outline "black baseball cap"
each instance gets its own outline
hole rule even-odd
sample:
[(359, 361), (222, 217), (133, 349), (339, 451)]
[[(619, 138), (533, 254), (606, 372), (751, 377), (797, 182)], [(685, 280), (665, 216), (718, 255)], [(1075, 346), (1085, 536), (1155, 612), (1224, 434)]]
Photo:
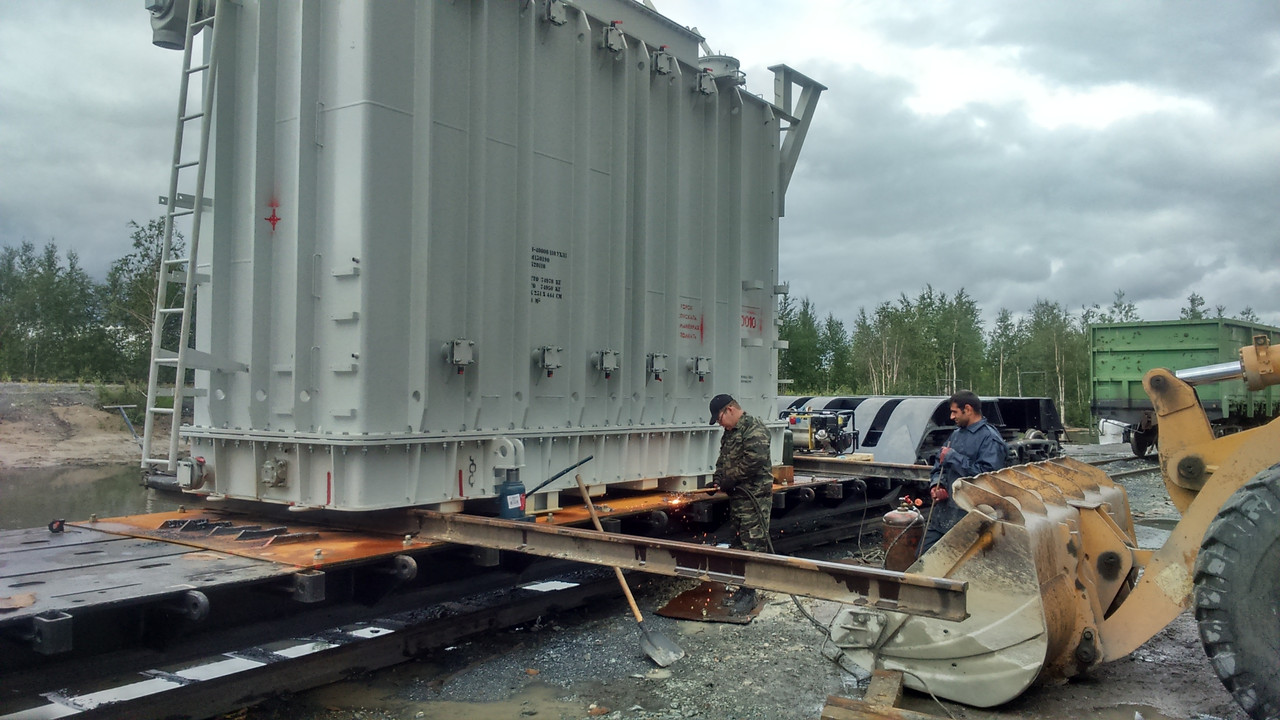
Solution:
[(710, 424), (716, 424), (719, 416), (723, 409), (731, 403), (735, 402), (734, 398), (730, 395), (726, 394), (719, 394), (712, 398), (710, 402)]

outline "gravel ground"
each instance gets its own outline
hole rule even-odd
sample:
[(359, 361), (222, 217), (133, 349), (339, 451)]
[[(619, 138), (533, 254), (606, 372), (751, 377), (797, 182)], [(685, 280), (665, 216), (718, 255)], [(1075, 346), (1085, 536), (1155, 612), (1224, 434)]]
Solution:
[[(697, 583), (662, 579), (631, 578), (651, 632), (660, 632), (686, 650), (687, 656), (666, 669), (657, 667), (639, 648), (639, 631), (622, 601), (563, 615), (542, 623), (474, 641), (419, 662), (291, 698), (250, 713), (251, 718), (471, 718), (626, 718), (636, 720), (677, 720), (685, 718), (817, 718), (828, 694), (858, 695), (858, 677), (823, 658), (817, 651), (823, 635), (796, 610), (789, 597), (771, 593), (758, 618), (747, 625), (675, 621), (652, 614), (652, 609)], [(831, 620), (836, 604), (802, 600), (824, 622)]]
[[(823, 635), (786, 596), (771, 593), (760, 615), (748, 625), (673, 621), (651, 612), (693, 583), (634, 575), (632, 581), (648, 625), (683, 646), (688, 656), (665, 669), (656, 667), (641, 651), (636, 627), (621, 599), (481, 639), (381, 672), (271, 702), (237, 714), (247, 720), (304, 720), (438, 718), (503, 718), (647, 720), (713, 719), (810, 720), (818, 717), (828, 694), (860, 697), (866, 683), (859, 670), (843, 668), (823, 655)], [(979, 710), (945, 702), (945, 712), (930, 697), (908, 692), (903, 707), (944, 717), (1002, 720), (1083, 718), (1167, 720), (1247, 720), (1208, 667), (1192, 617), (1186, 613), (1128, 658), (1103, 666), (1096, 676), (1055, 686), (1037, 686), (1003, 708)], [(1106, 465), (1108, 473), (1151, 467), (1151, 472), (1124, 478), (1136, 520), (1148, 531), (1143, 546), (1154, 546), (1177, 516), (1152, 462), (1133, 459)], [(1071, 454), (1085, 461), (1128, 455), (1127, 446), (1072, 446)], [(821, 549), (814, 555), (830, 559), (873, 554), (853, 543)], [(835, 614), (836, 604), (802, 599), (804, 607), (823, 624)]]

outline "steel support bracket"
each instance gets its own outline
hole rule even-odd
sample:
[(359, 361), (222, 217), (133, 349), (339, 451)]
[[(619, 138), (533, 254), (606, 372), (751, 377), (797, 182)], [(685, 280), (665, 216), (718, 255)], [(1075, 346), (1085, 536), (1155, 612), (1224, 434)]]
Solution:
[(290, 591), (294, 600), (303, 603), (314, 603), (323, 601), (325, 597), (325, 573), (317, 570), (305, 570), (294, 574), (292, 578), (292, 584)]
[(29, 639), (33, 650), (43, 655), (53, 655), (68, 652), (72, 649), (73, 644), (72, 623), (73, 619), (70, 614), (59, 611), (47, 611), (32, 618), (32, 631)]

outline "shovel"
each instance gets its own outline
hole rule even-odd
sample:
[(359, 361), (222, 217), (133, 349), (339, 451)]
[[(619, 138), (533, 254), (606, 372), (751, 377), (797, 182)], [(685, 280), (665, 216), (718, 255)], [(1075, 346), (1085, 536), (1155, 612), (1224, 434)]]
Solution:
[[(657, 664), (662, 667), (667, 667), (685, 655), (684, 650), (660, 632), (647, 628), (642, 615), (620, 568), (614, 567), (615, 573), (642, 634), (640, 641), (641, 649)], [(604, 532), (586, 487), (580, 475), (575, 476), (581, 494), (595, 529), (600, 532)]]

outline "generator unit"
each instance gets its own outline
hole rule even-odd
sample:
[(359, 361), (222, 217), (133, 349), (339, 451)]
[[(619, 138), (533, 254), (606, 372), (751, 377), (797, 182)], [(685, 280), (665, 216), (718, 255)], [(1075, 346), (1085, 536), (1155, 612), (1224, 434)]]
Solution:
[[(948, 396), (779, 396), (778, 417), (792, 424), (795, 449), (839, 454), (857, 451), (873, 457), (875, 462), (888, 463), (934, 465), (941, 448), (956, 427), (949, 413), (950, 405)], [(1061, 456), (1065, 429), (1052, 399), (1037, 397), (1001, 397), (982, 398), (982, 415), (1000, 432), (1008, 447), (1007, 463), (1011, 465), (1037, 461)], [(833, 418), (838, 418), (838, 427), (852, 443), (841, 445), (827, 441)]]

